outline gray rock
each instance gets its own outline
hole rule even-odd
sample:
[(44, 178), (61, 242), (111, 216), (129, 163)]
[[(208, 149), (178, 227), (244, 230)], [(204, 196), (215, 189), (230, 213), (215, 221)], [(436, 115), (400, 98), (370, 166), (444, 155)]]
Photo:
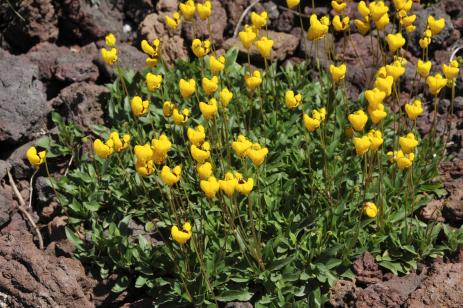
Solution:
[(45, 126), (46, 122), (46, 117), (50, 110), (46, 100), (45, 91), (43, 84), (39, 79), (39, 71), (37, 65), (33, 64), (23, 57), (11, 56), (5, 56), (0, 59), (0, 144), (16, 145), (20, 143), (31, 139), (40, 134), (39, 129)]
[(0, 229), (10, 222), (11, 216), (11, 209), (12, 209), (10, 201), (2, 194), (0, 194)]
[(0, 180), (1, 180), (6, 176), (7, 172), (10, 168), (10, 164), (6, 161), (4, 160), (0, 160)]
[(47, 178), (43, 176), (40, 176), (35, 179), (34, 187), (35, 185), (34, 191), (36, 195), (36, 201), (38, 201), (40, 205), (48, 204), (53, 197), (53, 191), (51, 187)]

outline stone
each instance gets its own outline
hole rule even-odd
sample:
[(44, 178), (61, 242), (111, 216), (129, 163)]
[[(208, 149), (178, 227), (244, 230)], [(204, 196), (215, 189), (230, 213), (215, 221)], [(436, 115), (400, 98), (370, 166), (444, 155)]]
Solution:
[(53, 190), (51, 186), (50, 185), (48, 178), (43, 176), (39, 176), (35, 178), (34, 187), (34, 192), (36, 197), (34, 206), (35, 205), (43, 206), (48, 204), (53, 198)]
[(294, 22), (297, 20), (299, 23), (299, 19), (290, 11), (283, 11), (275, 22), (275, 28), (277, 31), (289, 33), (294, 26)]
[(232, 34), (241, 16), (244, 11), (253, 1), (254, 0), (223, 0), (222, 5), (226, 11), (228, 18), (227, 16), (227, 20), (228, 24), (227, 27), (229, 30), (229, 34)]
[(179, 3), (178, 4), (178, 0), (159, 0), (156, 5), (156, 10), (159, 12), (165, 12), (172, 13), (176, 11), (177, 11)]
[(11, 168), (10, 164), (6, 161), (4, 160), (0, 160), (0, 180), (1, 180), (7, 175), (7, 171)]
[(453, 224), (460, 224), (463, 220), (463, 191), (460, 189), (463, 185), (463, 160), (459, 159), (455, 159), (455, 160), (447, 162), (442, 162), (440, 166), (440, 171), (444, 185), (445, 189), (449, 192), (449, 194), (443, 208), (442, 214), (447, 222)]
[(50, 107), (46, 100), (45, 89), (42, 83), (39, 79), (39, 70), (37, 66), (26, 59), (22, 57), (14, 56), (5, 56), (0, 58), (0, 145), (5, 146), (5, 144), (12, 145), (17, 145), (31, 139), (40, 134), (40, 128), (46, 127), (46, 117), (50, 111)]
[(147, 14), (153, 13), (155, 9), (155, 4), (154, 6), (155, 1), (147, 0), (131, 0), (129, 1), (124, 1), (124, 8), (123, 12), (124, 12), (126, 18), (130, 19), (135, 25), (139, 25), (144, 19)]
[(12, 202), (2, 193), (0, 193), (0, 230), (7, 224), (10, 222), (12, 209)]
[(356, 259), (352, 264), (354, 273), (356, 274), (356, 284), (360, 286), (365, 286), (376, 283), (382, 281), (382, 273), (379, 269), (379, 267), (374, 258), (372, 254), (368, 252), (364, 252), (361, 256)]

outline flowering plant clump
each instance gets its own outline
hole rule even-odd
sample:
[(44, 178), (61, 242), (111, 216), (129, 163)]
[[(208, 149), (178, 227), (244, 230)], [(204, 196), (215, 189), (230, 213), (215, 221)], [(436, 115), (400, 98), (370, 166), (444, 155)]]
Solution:
[[(451, 232), (442, 224), (426, 225), (415, 216), (416, 211), (436, 196), (442, 196), (442, 185), (436, 180), (438, 163), (442, 158), (442, 138), (435, 133), (435, 119), (429, 135), (422, 139), (416, 131), (416, 120), (422, 115), (425, 101), (434, 98), (436, 107), (441, 94), (458, 82), (459, 62), (453, 61), (432, 72), (426, 49), (432, 39), (443, 28), (440, 19), (430, 18), (423, 35), (423, 60), (417, 63), (416, 86), (427, 89), (425, 95), (416, 96), (406, 103), (399, 101), (400, 81), (406, 70), (404, 55), (407, 36), (400, 32), (415, 31), (408, 1), (396, 0), (393, 7), (385, 6), (382, 1), (360, 2), (358, 9), (362, 18), (353, 22), (361, 34), (368, 35), (373, 27), (384, 37), (376, 47), (382, 54), (372, 86), (356, 97), (347, 97), (345, 79), (350, 69), (337, 54), (330, 54), (326, 59), (333, 59), (325, 71), (309, 62), (279, 68), (271, 59), (273, 43), (266, 35), (267, 12), (251, 12), (252, 25), (246, 25), (238, 35), (245, 48), (257, 47), (266, 67), (259, 69), (237, 63), (237, 48), (218, 55), (212, 39), (194, 39), (191, 46), (195, 58), (189, 62), (179, 61), (171, 68), (164, 61), (160, 46), (167, 42), (142, 40), (140, 48), (148, 55), (145, 70), (136, 73), (117, 69), (118, 78), (110, 85), (111, 97), (108, 102), (108, 127), (94, 126), (93, 148), (79, 154), (77, 167), (56, 182), (62, 204), (69, 218), (66, 234), (76, 246), (76, 256), (96, 267), (102, 278), (116, 272), (119, 278), (112, 291), (120, 292), (131, 286), (142, 289), (160, 304), (218, 305), (222, 302), (250, 301), (258, 307), (277, 306), (321, 306), (327, 299), (326, 291), (338, 278), (351, 279), (350, 262), (366, 250), (372, 252), (381, 266), (395, 273), (404, 273), (415, 267), (418, 260), (453, 250), (463, 242), (462, 231)], [(323, 39), (330, 31), (341, 31), (350, 36), (348, 17), (343, 16), (347, 1), (336, 0), (331, 3), (338, 17), (331, 22), (328, 16), (310, 15), (306, 38), (315, 41)], [(166, 17), (166, 24), (174, 29), (181, 23), (193, 23), (194, 14), (207, 21), (213, 14), (212, 2), (197, 3), (190, 0), (180, 4), (178, 12)], [(116, 37), (108, 36), (105, 43), (111, 50), (102, 49), (102, 56), (107, 63), (117, 65)], [(45, 153), (32, 148), (27, 153), (30, 163), (38, 168), (45, 160)], [(398, 33), (385, 33), (391, 19), (400, 24)], [(319, 80), (309, 80), (309, 69), (320, 69)], [(287, 0), (288, 7), (300, 9), (300, 2)], [(441, 230), (448, 241), (436, 240)], [(389, 14), (397, 14), (398, 18), (390, 19)]]

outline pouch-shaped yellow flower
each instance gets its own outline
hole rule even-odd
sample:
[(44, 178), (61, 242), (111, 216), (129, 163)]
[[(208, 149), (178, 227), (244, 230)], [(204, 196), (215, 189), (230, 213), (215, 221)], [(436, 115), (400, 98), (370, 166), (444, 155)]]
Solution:
[(368, 120), (368, 117), (362, 109), (359, 109), (359, 110), (353, 113), (348, 116), (348, 119), (352, 127), (357, 131), (362, 131), (364, 128)]
[(223, 71), (225, 66), (225, 57), (223, 56), (216, 57), (213, 55), (211, 55), (209, 59), (209, 63), (212, 74), (216, 75)]
[(196, 88), (196, 81), (193, 79), (189, 79), (188, 81), (182, 78), (179, 82), (179, 87), (182, 98), (186, 99), (190, 97), (195, 92)]
[(112, 65), (116, 62), (118, 58), (117, 54), (117, 50), (116, 48), (112, 48), (109, 50), (102, 48), (101, 50), (101, 54), (103, 59), (106, 64), (111, 65)]
[(207, 0), (203, 3), (205, 4), (199, 3), (196, 4), (196, 9), (201, 20), (206, 20), (210, 17), (212, 10), (212, 8), (211, 1)]
[(207, 179), (212, 175), (213, 171), (212, 165), (210, 162), (206, 162), (202, 164), (199, 164), (196, 169), (201, 180), (203, 180)]
[(203, 126), (201, 125), (199, 125), (194, 129), (190, 127), (187, 130), (187, 136), (191, 144), (198, 146), (200, 146), (205, 140), (206, 135), (205, 134), (205, 130)]
[(317, 15), (313, 14), (312, 14), (310, 18), (310, 24), (307, 35), (307, 39), (311, 41), (316, 40), (322, 39), (328, 32), (329, 26), (329, 22), (327, 26), (327, 24), (318, 19)]
[(403, 34), (399, 32), (400, 33), (392, 34), (388, 34), (386, 37), (386, 42), (388, 43), (389, 49), (392, 53), (394, 53), (399, 49), (403, 47), (406, 42), (405, 38), (401, 35)]
[[(332, 2), (331, 0), (331, 5), (334, 10), (339, 14), (342, 14), (345, 9), (347, 6), (347, 4), (345, 0), (333, 0)], [(333, 24), (334, 26), (334, 22), (333, 20)], [(337, 14), (336, 16), (338, 16)]]
[(180, 125), (186, 123), (189, 117), (190, 111), (188, 108), (184, 108), (181, 112), (176, 108), (174, 108), (172, 114), (175, 124)]
[(432, 62), (430, 61), (422, 61), (420, 58), (417, 62), (416, 68), (418, 73), (421, 77), (426, 77), (428, 76), (432, 66)]
[(373, 109), (373, 110), (378, 108), (379, 104), (382, 104), (386, 96), (386, 94), (382, 91), (377, 88), (372, 88), (374, 89), (365, 91), (365, 97), (367, 100), (369, 105), (369, 109)]
[(108, 47), (114, 47), (116, 43), (116, 38), (114, 34), (112, 33), (108, 33), (110, 34), (107, 34), (105, 38), (105, 42)]
[(300, 94), (295, 95), (294, 91), (290, 90), (287, 90), (285, 94), (285, 103), (287, 108), (292, 109), (297, 108), (300, 104), (302, 100), (302, 95)]
[(347, 70), (347, 66), (344, 64), (342, 64), (338, 66), (331, 64), (330, 67), (330, 71), (332, 78), (334, 82), (339, 82), (339, 81), (344, 79)]
[(149, 143), (147, 143), (143, 145), (136, 145), (134, 148), (134, 152), (137, 159), (137, 161), (143, 161), (145, 162), (149, 160), (152, 160), (153, 152), (153, 151)]
[(384, 15), (386, 15), (389, 10), (389, 7), (385, 5), (386, 4), (382, 1), (373, 1), (369, 3), (369, 9), (371, 18), (376, 22), (381, 19)]
[(138, 160), (137, 159), (136, 165), (135, 167), (138, 174), (142, 176), (147, 176), (151, 175), (154, 171), (154, 164), (153, 160), (144, 161)]
[(354, 20), (354, 24), (357, 30), (360, 34), (365, 35), (369, 32), (371, 27), (370, 24), (368, 17), (366, 20), (356, 19)]
[(213, 175), (206, 180), (201, 180), (200, 183), (200, 187), (207, 197), (211, 199), (215, 197), (220, 188), (219, 183), (215, 177)]
[(384, 78), (381, 77), (377, 77), (375, 81), (374, 86), (385, 93), (387, 98), (389, 96), (390, 96), (392, 92), (392, 87), (394, 80), (392, 76), (388, 76)]
[(382, 31), (383, 30), (384, 30), (389, 23), (390, 21), (389, 16), (386, 12), (380, 19), (376, 20), (375, 19), (375, 24), (377, 29)]
[(387, 116), (387, 112), (386, 112), (383, 104), (379, 104), (376, 109), (368, 109), (369, 114), (373, 123), (373, 124), (377, 124), (383, 120)]
[(228, 197), (232, 197), (233, 194), (238, 183), (238, 179), (236, 178), (235, 177), (232, 172), (227, 172), (225, 175), (224, 180), (219, 180), (219, 184), (220, 188)]
[(249, 73), (246, 73), (245, 78), (245, 83), (247, 88), (251, 91), (255, 90), (262, 82), (261, 74), (260, 71), (256, 70), (255, 70), (251, 76)]
[(161, 171), (160, 175), (161, 179), (166, 185), (171, 186), (175, 185), (180, 179), (181, 177), (181, 170), (182, 172), (181, 166), (178, 165), (171, 170), (168, 166), (164, 166)]
[(151, 144), (151, 146), (153, 150), (153, 159), (155, 163), (159, 165), (163, 163), (166, 157), (168, 152), (171, 148), (172, 144), (167, 136), (166, 136), (163, 132), (158, 139), (152, 139)]
[(420, 100), (416, 100), (411, 103), (412, 104), (409, 103), (405, 105), (405, 110), (407, 115), (410, 120), (415, 121), (419, 115), (421, 115), (423, 112), (422, 102)]
[(255, 44), (261, 56), (266, 59), (270, 59), (271, 52), (272, 48), (274, 42), (266, 36), (262, 36), (259, 40), (257, 40)]
[(370, 141), (370, 145), (369, 149), (375, 151), (383, 144), (383, 139), (381, 131), (373, 129), (372, 129), (367, 135)]
[(174, 240), (175, 241), (179, 244), (183, 245), (184, 244), (191, 238), (192, 234), (192, 228), (190, 224), (191, 223), (185, 222), (181, 231), (177, 226), (173, 226), (171, 230), (171, 235)]
[(194, 39), (192, 42), (192, 50), (195, 55), (199, 58), (201, 58), (205, 56), (210, 52), (211, 48), (211, 42), (208, 40), (206, 40), (202, 41), (198, 39)]
[(304, 114), (303, 117), (303, 121), (304, 125), (309, 132), (312, 132), (319, 128), (321, 123), (320, 119), (313, 118), (309, 116), (306, 114)]
[(256, 29), (260, 29), (266, 25), (268, 18), (268, 13), (265, 11), (264, 11), (259, 14), (255, 12), (252, 12), (251, 15), (251, 20), (252, 24)]
[(429, 92), (433, 95), (438, 95), (442, 89), (443, 88), (447, 85), (447, 79), (443, 78), (441, 74), (437, 73), (439, 74), (437, 74), (433, 76), (428, 76), (426, 80), (427, 86), (428, 84)]
[(202, 87), (205, 93), (209, 96), (216, 92), (218, 88), (219, 78), (216, 76), (214, 76), (210, 79), (209, 79), (205, 77), (202, 78)]
[(145, 53), (152, 58), (156, 58), (159, 56), (160, 46), (160, 41), (159, 39), (155, 39), (152, 45), (149, 44), (147, 40), (142, 40), (141, 45), (141, 47), (144, 53)]
[(119, 152), (120, 152), (128, 147), (129, 143), (130, 145), (131, 136), (127, 134), (124, 134), (121, 140), (118, 132), (112, 132), (109, 137), (113, 142), (114, 151)]
[(131, 108), (134, 115), (134, 116), (139, 117), (147, 113), (149, 109), (149, 102), (150, 101), (146, 100), (143, 101), (141, 97), (137, 96), (135, 96), (131, 101)]
[(209, 142), (205, 141), (202, 145), (198, 146), (194, 145), (195, 144), (191, 145), (190, 150), (192, 156), (195, 161), (201, 164), (203, 163), (210, 158), (210, 146)]
[(361, 137), (353, 137), (353, 141), (357, 155), (360, 156), (364, 155), (369, 149), (371, 144), (370, 139), (367, 135), (365, 135)]
[(239, 38), (244, 48), (249, 49), (255, 40), (257, 36), (257, 34), (255, 30), (251, 26), (247, 25), (245, 25), (243, 31), (239, 32)]
[(220, 100), (222, 104), (222, 106), (226, 108), (229, 104), (233, 97), (233, 93), (232, 92), (227, 89), (229, 88), (223, 88), (220, 93)]
[(184, 3), (180, 3), (179, 6), (180, 11), (184, 18), (184, 19), (188, 21), (191, 20), (194, 15), (196, 10), (195, 5), (193, 0), (188, 0)]
[(177, 28), (180, 23), (180, 15), (178, 12), (174, 12), (172, 16), (173, 17), (171, 17), (167, 15), (165, 17), (165, 21), (167, 26), (172, 29), (177, 29)]
[(436, 36), (437, 35), (444, 29), (445, 25), (445, 20), (446, 19), (442, 18), (436, 20), (432, 15), (429, 15), (427, 21), (427, 26), (428, 28), (431, 32), (433, 36)]
[(251, 193), (254, 185), (254, 181), (252, 178), (248, 178), (246, 182), (242, 177), (237, 179), (238, 180), (235, 188), (238, 192), (242, 194), (247, 196), (248, 195)]
[(215, 98), (211, 98), (208, 102), (209, 103), (201, 102), (199, 104), (199, 108), (203, 116), (206, 120), (210, 120), (214, 118), (214, 117), (217, 113), (218, 109), (217, 102)]
[(415, 157), (414, 153), (405, 154), (401, 151), (403, 150), (398, 150), (394, 158), (399, 169), (402, 170), (410, 168), (412, 165)]
[(95, 154), (102, 158), (106, 159), (107, 158), (112, 154), (114, 150), (113, 146), (113, 142), (110, 138), (106, 143), (103, 143), (100, 139), (96, 139), (93, 143), (93, 147)]
[(163, 104), (163, 112), (164, 116), (168, 118), (172, 116), (174, 108), (175, 108), (174, 104), (170, 101), (165, 101)]
[[(342, 17), (342, 20), (339, 15), (335, 15), (337, 16), (334, 16), (332, 21), (335, 31), (339, 31), (338, 32), (347, 30), (349, 26), (350, 20), (351, 19), (347, 16)], [(337, 3), (334, 1), (332, 1), (332, 3)], [(346, 5), (346, 3), (343, 4)]]
[(376, 217), (378, 213), (378, 209), (376, 205), (372, 202), (365, 202), (363, 209), (364, 214), (370, 218), (374, 218)]
[(366, 4), (365, 1), (360, 1), (358, 4), (357, 8), (360, 15), (365, 18), (366, 16), (367, 18), (370, 14), (370, 10)]
[(249, 148), (247, 152), (247, 156), (251, 159), (254, 165), (258, 167), (259, 166), (264, 162), (265, 158), (268, 153), (268, 148), (264, 147), (261, 147), (259, 144), (255, 143)]
[(452, 60), (448, 65), (443, 63), (442, 70), (447, 80), (455, 80), (459, 73), (459, 65), (457, 60)]
[(388, 76), (392, 76), (394, 80), (395, 81), (399, 79), (405, 72), (406, 70), (404, 66), (398, 61), (394, 61), (392, 64), (388, 65), (385, 66), (386, 70)]
[(246, 156), (247, 152), (250, 148), (252, 146), (252, 142), (249, 141), (245, 136), (241, 135), (239, 135), (236, 141), (232, 142), (232, 148), (239, 157), (243, 157)]
[(156, 75), (151, 73), (147, 73), (146, 78), (146, 83), (148, 90), (152, 92), (159, 88), (161, 85), (163, 79), (162, 75)]
[(399, 142), (401, 149), (404, 154), (412, 153), (418, 144), (419, 143), (412, 131), (405, 136), (403, 136), (399, 138)]
[[(31, 165), (34, 167), (38, 167), (45, 162), (46, 155), (46, 151), (43, 151), (37, 152), (37, 149), (33, 146), (26, 151), (26, 157)], [(111, 154), (110, 152), (106, 157), (102, 157), (105, 158)], [(98, 153), (95, 148), (95, 151), (98, 156)], [(95, 147), (95, 142), (94, 144), (94, 149)]]
[(301, 0), (286, 0), (286, 1), (288, 8), (292, 9), (299, 5), (300, 1)]

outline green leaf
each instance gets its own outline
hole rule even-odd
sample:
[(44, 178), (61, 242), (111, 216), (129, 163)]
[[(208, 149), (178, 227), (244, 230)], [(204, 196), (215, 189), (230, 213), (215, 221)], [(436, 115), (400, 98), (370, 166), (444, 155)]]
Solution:
[(252, 297), (254, 294), (246, 290), (230, 290), (224, 292), (217, 296), (216, 297), (215, 299), (222, 302), (241, 301), (249, 301)]
[(67, 225), (65, 228), (65, 232), (67, 239), (71, 241), (79, 250), (83, 250), (82, 244), (83, 246), (83, 242)]
[(127, 288), (129, 284), (129, 280), (127, 276), (120, 276), (116, 283), (111, 290), (112, 292), (116, 293), (120, 293), (127, 289)]

